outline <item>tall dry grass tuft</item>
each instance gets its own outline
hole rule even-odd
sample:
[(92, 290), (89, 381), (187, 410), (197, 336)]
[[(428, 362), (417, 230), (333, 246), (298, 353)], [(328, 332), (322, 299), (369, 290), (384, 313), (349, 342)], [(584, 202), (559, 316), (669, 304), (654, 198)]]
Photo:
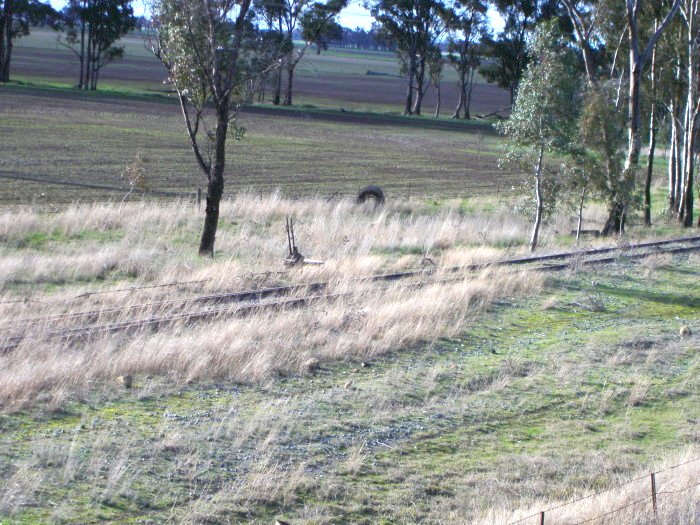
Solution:
[(126, 373), (139, 378), (148, 375), (165, 376), (176, 382), (215, 379), (249, 383), (261, 382), (277, 375), (308, 374), (310, 361), (323, 362), (368, 359), (439, 337), (453, 335), (462, 331), (469, 316), (498, 297), (526, 294), (540, 289), (543, 279), (537, 275), (499, 271), (484, 271), (479, 275), (420, 286), (415, 283), (395, 283), (387, 286), (367, 282), (363, 288), (347, 280), (338, 281), (330, 291), (342, 295), (315, 303), (306, 308), (261, 311), (244, 317), (222, 318), (192, 326), (178, 324), (157, 333), (117, 334), (79, 343), (28, 340), (0, 358), (0, 402), (16, 407), (32, 401), (40, 392), (79, 391), (97, 379), (109, 379)]
[[(39, 213), (31, 209), (0, 213), (0, 344), (17, 335), (31, 335), (21, 347), (0, 358), (0, 403), (18, 406), (42, 392), (50, 392), (54, 401), (79, 391), (92, 380), (120, 375), (158, 374), (182, 380), (220, 378), (255, 383), (276, 374), (309, 373), (309, 363), (375, 356), (423, 340), (459, 331), (467, 315), (497, 295), (526, 292), (538, 287), (540, 280), (501, 273), (419, 288), (370, 284), (358, 287), (357, 279), (379, 273), (423, 267), (428, 256), (431, 268), (463, 265), (502, 258), (506, 248), (521, 245), (528, 228), (504, 209), (489, 215), (460, 213), (458, 200), (439, 209), (420, 203), (394, 202), (380, 208), (355, 205), (351, 199), (283, 199), (278, 193), (263, 196), (241, 193), (223, 205), (215, 259), (199, 259), (195, 254), (202, 214), (187, 203), (144, 203), (73, 205), (55, 213)], [(344, 295), (336, 300), (317, 304), (309, 309), (260, 313), (241, 319), (228, 319), (195, 326), (175, 326), (158, 333), (123, 334), (70, 344), (42, 336), (62, 328), (127, 321), (206, 307), (171, 303), (211, 293), (320, 281), (332, 283), (329, 291)], [(323, 260), (325, 264), (291, 270), (282, 264), (287, 247), (284, 223), (287, 216), (295, 217), (297, 242), (303, 255)], [(59, 317), (93, 310), (101, 313), (87, 318)]]

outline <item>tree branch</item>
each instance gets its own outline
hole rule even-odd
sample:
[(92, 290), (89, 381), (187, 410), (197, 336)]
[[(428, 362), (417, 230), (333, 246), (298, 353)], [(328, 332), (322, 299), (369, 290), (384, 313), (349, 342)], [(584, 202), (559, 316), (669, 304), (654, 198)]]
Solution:
[(194, 128), (187, 108), (187, 104), (185, 96), (178, 89), (178, 97), (185, 122), (192, 149), (198, 164), (203, 171), (207, 174), (207, 178), (210, 176), (211, 164), (206, 162), (199, 147), (197, 139), (197, 134), (199, 127), (199, 123), (201, 119), (201, 112), (198, 111), (195, 120)]
[(675, 0), (675, 1), (671, 9), (667, 14), (660, 26), (658, 27), (649, 41), (644, 52), (640, 57), (641, 65), (643, 66), (649, 58), (658, 40), (665, 29), (670, 23), (680, 8), (680, 0)]

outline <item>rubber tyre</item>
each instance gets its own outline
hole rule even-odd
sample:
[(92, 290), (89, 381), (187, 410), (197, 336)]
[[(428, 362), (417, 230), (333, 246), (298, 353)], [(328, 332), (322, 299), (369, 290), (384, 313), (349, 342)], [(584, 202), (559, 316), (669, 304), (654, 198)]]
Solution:
[(370, 185), (363, 188), (358, 192), (357, 199), (357, 203), (361, 204), (365, 202), (369, 199), (373, 199), (376, 205), (380, 205), (384, 204), (386, 199), (383, 190), (378, 186), (374, 185)]

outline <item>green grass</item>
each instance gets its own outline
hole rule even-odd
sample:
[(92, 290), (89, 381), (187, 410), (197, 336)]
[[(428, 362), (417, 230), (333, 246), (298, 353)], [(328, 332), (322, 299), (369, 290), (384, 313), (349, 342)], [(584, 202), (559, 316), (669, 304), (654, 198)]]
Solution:
[[(195, 385), (170, 392), (161, 378), (137, 377), (134, 391), (123, 393), (112, 387), (97, 387), (91, 397), (71, 403), (58, 415), (43, 410), (0, 416), (0, 472), (7, 477), (26, 464), (28, 479), (40, 479), (31, 502), (3, 521), (11, 523), (116, 521), (122, 523), (231, 517), (237, 521), (267, 523), (281, 515), (296, 523), (401, 523), (431, 520), (450, 507), (466, 520), (496, 501), (518, 507), (521, 497), (562, 498), (608, 486), (698, 440), (699, 399), (697, 338), (685, 343), (677, 336), (679, 325), (697, 326), (700, 300), (692, 291), (700, 274), (697, 263), (677, 257), (666, 265), (640, 267), (624, 262), (589, 273), (568, 274), (554, 278), (542, 296), (503, 302), (469, 322), (460, 337), (405, 349), (364, 369), (354, 362), (325, 367), (311, 377), (280, 378), (261, 388), (227, 384)], [(480, 491), (480, 501), (469, 501), (465, 494), (498, 479), (490, 497)], [(632, 405), (630, 394), (641, 381), (649, 385), (645, 397)], [(266, 460), (262, 481), (251, 475)], [(111, 485), (117, 466), (124, 463), (124, 473)], [(590, 311), (593, 296), (604, 311)], [(546, 309), (541, 307), (546, 296), (557, 298)], [(361, 459), (349, 467), (353, 453)]]

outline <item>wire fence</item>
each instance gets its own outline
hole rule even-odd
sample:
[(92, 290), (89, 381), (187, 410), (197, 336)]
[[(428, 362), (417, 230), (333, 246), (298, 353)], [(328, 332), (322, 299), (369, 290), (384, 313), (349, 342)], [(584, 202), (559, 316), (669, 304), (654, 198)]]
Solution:
[(629, 485), (646, 479), (650, 479), (650, 492), (645, 496), (632, 501), (606, 512), (581, 521), (572, 523), (572, 525), (581, 525), (594, 522), (608, 516), (612, 515), (628, 508), (652, 500), (653, 514), (657, 514), (657, 497), (661, 495), (667, 495), (676, 494), (689, 491), (696, 487), (700, 486), (700, 481), (694, 483), (686, 487), (676, 490), (668, 490), (658, 491), (656, 485), (656, 475), (693, 463), (700, 461), (700, 457), (698, 457), (687, 461), (652, 472), (649, 474), (632, 479), (593, 493), (534, 513), (528, 515), (515, 521), (508, 522), (508, 525), (514, 525), (523, 523), (529, 520), (537, 519), (538, 525), (546, 525), (547, 516), (555, 511), (584, 501), (593, 499), (601, 495), (615, 491)]

